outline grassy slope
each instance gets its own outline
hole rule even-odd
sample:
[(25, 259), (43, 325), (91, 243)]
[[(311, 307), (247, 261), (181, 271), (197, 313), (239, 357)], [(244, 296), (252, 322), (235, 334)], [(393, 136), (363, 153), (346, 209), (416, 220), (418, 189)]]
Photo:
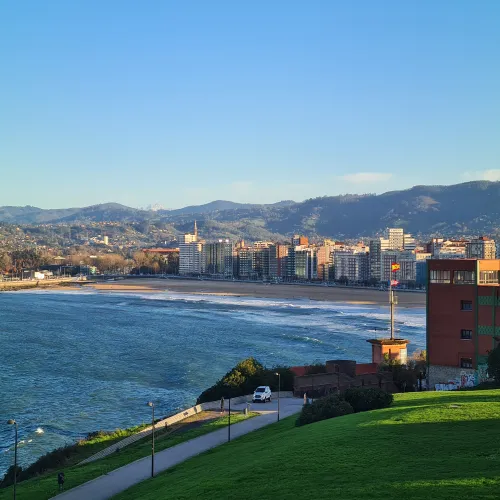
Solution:
[(500, 390), (452, 393), (416, 393), (397, 396), (392, 408), (346, 416), (296, 428), (293, 417), (245, 436), (177, 466), (154, 479), (146, 481), (115, 497), (120, 500), (185, 499), (201, 498), (290, 499), (402, 499), (448, 499), (452, 498), (497, 499), (500, 485)]
[[(86, 465), (80, 466), (76, 465), (64, 469), (66, 482), (65, 481), (65, 490), (72, 488), (122, 466), (151, 454), (151, 444), (150, 437), (146, 437), (114, 454)], [(57, 492), (57, 470), (35, 478), (24, 481), (17, 485), (17, 500), (43, 500), (53, 497)], [(157, 452), (196, 437), (219, 429), (227, 425), (227, 416), (184, 432), (161, 437), (161, 432), (158, 433), (155, 442), (155, 448)], [(12, 487), (0, 489), (0, 500), (12, 500)], [(86, 456), (90, 456), (94, 453), (110, 445), (113, 441), (104, 443), (98, 442), (99, 448), (93, 448), (92, 453), (85, 453)], [(231, 423), (237, 423), (245, 418), (242, 414), (232, 414)], [(249, 416), (256, 416), (252, 412)], [(78, 458), (83, 460), (83, 455)]]

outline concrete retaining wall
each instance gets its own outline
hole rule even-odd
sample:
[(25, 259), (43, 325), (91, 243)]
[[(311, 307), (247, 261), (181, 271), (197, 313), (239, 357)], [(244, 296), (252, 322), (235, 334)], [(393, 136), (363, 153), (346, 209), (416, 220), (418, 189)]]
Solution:
[(469, 375), (474, 375), (475, 371), (472, 369), (466, 369), (458, 367), (454, 367), (437, 365), (430, 365), (429, 368), (428, 378), (429, 382), (429, 387), (432, 391), (436, 384), (446, 384), (451, 381), (459, 381), (464, 374)]
[[(155, 429), (172, 425), (181, 421), (189, 417), (208, 410), (220, 410), (220, 400), (204, 403), (196, 405), (164, 419), (155, 424)], [(122, 440), (109, 447), (104, 449), (79, 463), (81, 465), (95, 461), (111, 454), (151, 434), (152, 430), (152, 426), (148, 426), (141, 431)], [(247, 402), (251, 402), (253, 395), (246, 395), (231, 399), (231, 404), (235, 405)], [(280, 394), (280, 399), (293, 397), (292, 391), (282, 391)], [(228, 404), (227, 399), (225, 402), (225, 408), (227, 411)], [(276, 399), (278, 395), (277, 392), (272, 395)]]

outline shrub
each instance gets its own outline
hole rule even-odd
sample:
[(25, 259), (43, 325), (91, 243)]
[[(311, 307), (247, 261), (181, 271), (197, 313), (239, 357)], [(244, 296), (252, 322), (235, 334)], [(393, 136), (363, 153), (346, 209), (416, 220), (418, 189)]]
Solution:
[(349, 388), (344, 393), (344, 399), (351, 405), (355, 412), (369, 411), (371, 410), (385, 408), (391, 405), (393, 401), (393, 395), (384, 391), (379, 388)]
[(300, 414), (296, 422), (297, 427), (319, 421), (328, 419), (353, 413), (354, 411), (351, 405), (340, 397), (336, 395), (326, 396), (315, 401), (311, 404), (304, 405)]
[(492, 349), (488, 354), (488, 361), (487, 359), (488, 367), (488, 372), (489, 376), (494, 378), (497, 383), (500, 383), (500, 345)]
[(388, 372), (392, 373), (393, 381), (400, 391), (407, 392), (418, 390), (418, 382), (420, 377), (425, 379), (426, 369), (426, 351), (415, 351), (406, 364), (402, 364), (399, 360), (389, 359), (388, 354), (384, 355), (384, 360), (378, 367), (378, 372)]
[(269, 385), (272, 391), (277, 391), (278, 387), (278, 378), (274, 373), (280, 373), (281, 377), (281, 390), (285, 391), (289, 391), (293, 390), (294, 375), (288, 367), (275, 367), (271, 369), (267, 369), (263, 365), (253, 358), (249, 358), (240, 362), (233, 368), (221, 379), (212, 386), (201, 393), (197, 400), (197, 404), (218, 400), (222, 398), (235, 397), (250, 394), (260, 385)]

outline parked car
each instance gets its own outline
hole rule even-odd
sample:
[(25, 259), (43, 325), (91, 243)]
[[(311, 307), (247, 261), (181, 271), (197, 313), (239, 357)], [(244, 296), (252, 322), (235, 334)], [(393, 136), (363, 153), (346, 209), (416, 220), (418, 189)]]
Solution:
[(269, 401), (269, 403), (272, 399), (272, 394), (269, 386), (259, 386), (254, 392), (252, 400), (252, 402), (256, 403), (257, 402), (265, 402)]

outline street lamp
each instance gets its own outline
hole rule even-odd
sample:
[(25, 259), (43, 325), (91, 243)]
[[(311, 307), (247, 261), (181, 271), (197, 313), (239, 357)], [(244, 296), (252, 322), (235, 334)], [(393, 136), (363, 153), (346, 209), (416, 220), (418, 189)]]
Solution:
[(280, 373), (276, 371), (275, 375), (278, 376), (278, 413), (277, 417), (278, 423), (280, 420), (280, 383)]
[(147, 403), (148, 406), (152, 408), (152, 439), (151, 441), (152, 445), (151, 466), (151, 477), (154, 477), (154, 442), (155, 428), (155, 424), (154, 411), (155, 407), (154, 403), (150, 401), (150, 402)]
[(14, 425), (15, 427), (15, 447), (14, 468), (14, 481), (13, 496), (14, 500), (16, 500), (16, 494), (17, 472), (17, 457), (18, 435), (18, 425), (16, 421), (10, 418), (7, 422), (8, 425)]
[(226, 385), (225, 383), (228, 395), (228, 442), (232, 441), (231, 440), (231, 393), (232, 395), (231, 387), (227, 384)]

